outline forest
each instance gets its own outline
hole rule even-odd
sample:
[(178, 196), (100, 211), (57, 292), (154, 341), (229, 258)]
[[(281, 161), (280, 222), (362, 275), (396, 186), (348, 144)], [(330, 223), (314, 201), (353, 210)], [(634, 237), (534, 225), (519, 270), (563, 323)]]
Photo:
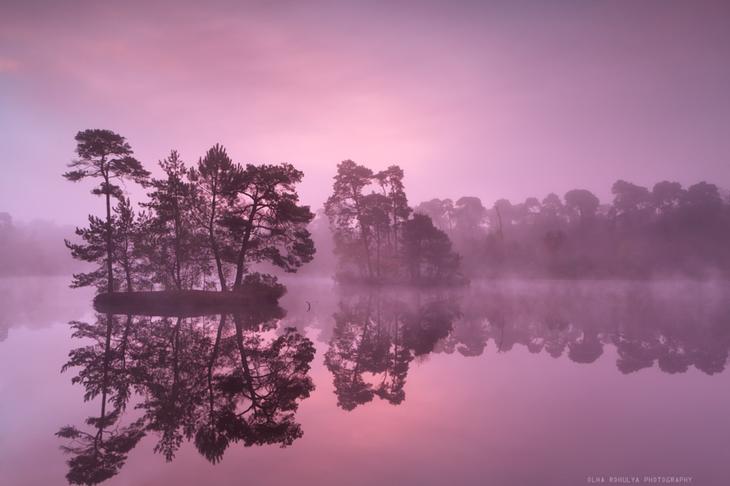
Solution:
[[(76, 137), (78, 158), (70, 163), (64, 177), (73, 182), (91, 178), (98, 182), (91, 193), (104, 199), (105, 217), (89, 216), (89, 226), (76, 229), (76, 239), (64, 242), (74, 258), (95, 265), (91, 271), (74, 273), (72, 287), (93, 286), (104, 293), (162, 290), (187, 291), (194, 289), (227, 291), (274, 280), (253, 271), (259, 265), (292, 273), (314, 259), (315, 247), (308, 225), (315, 217), (308, 206), (300, 204), (296, 186), (304, 175), (291, 164), (235, 164), (222, 145), (215, 145), (195, 164), (188, 166), (175, 149), (158, 164), (163, 177), (155, 178), (138, 162), (125, 138), (109, 130), (92, 129), (79, 132)], [(407, 203), (402, 169), (395, 165), (378, 173), (348, 160), (340, 163), (325, 210), (334, 242), (334, 252), (338, 261), (337, 279), (371, 284), (404, 283), (415, 285), (450, 285), (466, 283), (460, 272), (460, 258), (446, 233), (435, 226), (428, 215), (413, 212)], [(124, 190), (124, 181), (136, 183), (147, 190), (147, 199), (135, 207)]]
[[(214, 145), (194, 164), (186, 164), (175, 149), (158, 164), (162, 177), (153, 177), (134, 156), (125, 138), (106, 129), (80, 131), (76, 137), (78, 157), (63, 176), (72, 182), (92, 178), (98, 183), (91, 193), (104, 198), (105, 217), (89, 216), (89, 226), (76, 229), (76, 239), (65, 241), (75, 259), (96, 265), (91, 271), (74, 273), (72, 287), (95, 286), (100, 292), (166, 290), (240, 290), (245, 284), (264, 281), (256, 269), (294, 273), (315, 258), (315, 242), (320, 251), (311, 273), (321, 273), (343, 283), (402, 284), (419, 286), (462, 285), (471, 279), (508, 277), (575, 279), (617, 278), (640, 279), (677, 277), (708, 278), (729, 276), (730, 264), (730, 204), (715, 184), (700, 182), (685, 188), (678, 182), (660, 181), (650, 189), (620, 179), (612, 187), (613, 201), (604, 204), (587, 189), (571, 189), (562, 198), (552, 192), (541, 200), (532, 196), (518, 204), (500, 198), (489, 208), (479, 197), (467, 196), (456, 199), (433, 199), (410, 207), (406, 191), (404, 171), (396, 164), (378, 172), (348, 159), (338, 164), (330, 195), (317, 215), (299, 201), (297, 186), (305, 175), (291, 164), (242, 164), (234, 162), (222, 145)], [(124, 181), (137, 183), (147, 190), (147, 199), (135, 207), (124, 190)]]
[(399, 166), (393, 165), (382, 171), (375, 172), (350, 160), (345, 160), (338, 165), (332, 193), (324, 206), (334, 244), (334, 253), (337, 258), (336, 278), (341, 281), (349, 281), (376, 283), (407, 283), (413, 285), (451, 285), (465, 283), (460, 271), (460, 257), (452, 248), (451, 240), (446, 233), (434, 225), (429, 215), (413, 212), (409, 206), (403, 181), (404, 173)]
[[(722, 325), (726, 310), (723, 298), (674, 303), (655, 288), (606, 286), (591, 290), (542, 288), (540, 279), (643, 279), (672, 276), (701, 278), (729, 276), (730, 204), (715, 185), (701, 182), (685, 188), (675, 182), (660, 181), (650, 189), (621, 180), (612, 185), (613, 201), (605, 205), (589, 190), (578, 189), (516, 204), (502, 198), (487, 208), (478, 197), (434, 199), (410, 207), (402, 168), (395, 164), (378, 172), (348, 159), (338, 164), (330, 195), (317, 215), (299, 201), (297, 187), (305, 174), (290, 164), (243, 164), (234, 162), (222, 145), (213, 145), (195, 164), (186, 164), (175, 149), (160, 162), (156, 178), (137, 160), (125, 138), (111, 131), (94, 129), (77, 133), (77, 156), (63, 176), (70, 181), (95, 180), (92, 194), (104, 200), (105, 217), (89, 216), (89, 224), (64, 243), (75, 259), (94, 265), (90, 271), (74, 273), (72, 287), (96, 287), (96, 322), (72, 321), (73, 337), (92, 343), (72, 350), (62, 371), (77, 370), (71, 381), (85, 387), (84, 400), (100, 399), (100, 410), (82, 425), (65, 425), (55, 434), (67, 441), (69, 483), (94, 484), (116, 475), (144, 436), (154, 434), (154, 450), (170, 462), (187, 440), (209, 461), (216, 464), (232, 444), (289, 446), (304, 434), (295, 413), (315, 387), (309, 373), (316, 346), (295, 327), (279, 326), (286, 312), (278, 305), (287, 288), (262, 270), (293, 273), (315, 260), (312, 270), (344, 284), (399, 285), (393, 291), (343, 285), (344, 296), (337, 304), (323, 357), (339, 407), (348, 412), (378, 399), (396, 406), (405, 402), (408, 378), (414, 364), (436, 354), (482, 356), (489, 342), (501, 354), (520, 344), (530, 351), (585, 364), (596, 362), (608, 344), (616, 347), (618, 371), (627, 375), (657, 365), (664, 373), (685, 373), (692, 367), (711, 375), (725, 370), (730, 340)], [(515, 276), (537, 284), (526, 292), (491, 289), (490, 279)], [(146, 191), (146, 199), (133, 206), (125, 183), (136, 183)], [(706, 320), (689, 330), (680, 325), (702, 314)], [(122, 419), (133, 401), (136, 419)], [(308, 317), (313, 303), (305, 300)], [(239, 305), (228, 307), (231, 295)]]
[(318, 215), (311, 228), (318, 247), (330, 246), (337, 257), (333, 271), (340, 281), (431, 283), (462, 283), (469, 279), (502, 277), (576, 279), (725, 278), (730, 274), (730, 201), (715, 184), (700, 182), (685, 188), (678, 182), (660, 181), (650, 189), (622, 180), (615, 182), (610, 189), (614, 200), (604, 204), (591, 192), (585, 189), (569, 190), (562, 198), (553, 192), (542, 199), (530, 197), (520, 204), (501, 199), (486, 207), (479, 197), (467, 196), (456, 199), (431, 199), (410, 208), (404, 186), (404, 172), (396, 165), (377, 173), (348, 160), (339, 164), (332, 195), (323, 208), (328, 224)]
[(447, 199), (435, 199), (416, 205), (415, 212), (430, 216), (435, 225), (447, 233), (462, 256), (470, 277), (492, 277), (507, 276), (563, 278), (622, 278), (637, 279), (679, 277), (705, 278), (728, 277), (730, 268), (730, 204), (715, 184), (700, 182), (685, 188), (678, 182), (660, 181), (650, 189), (620, 179), (611, 186), (613, 201), (603, 205), (594, 194), (584, 189), (570, 190), (561, 198), (553, 192), (541, 200), (531, 197), (516, 205), (503, 198), (486, 208), (478, 197), (463, 197), (454, 201)]

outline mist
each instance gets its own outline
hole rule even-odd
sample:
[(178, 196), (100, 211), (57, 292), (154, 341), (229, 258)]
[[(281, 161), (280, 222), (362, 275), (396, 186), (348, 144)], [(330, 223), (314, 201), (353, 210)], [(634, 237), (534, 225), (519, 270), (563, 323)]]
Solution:
[(59, 225), (50, 221), (34, 220), (29, 222), (15, 221), (9, 213), (0, 213), (0, 277), (21, 276), (50, 276), (67, 275), (85, 268), (85, 265), (72, 259), (64, 243), (64, 239), (73, 237), (74, 227), (67, 225)]
[[(7, 176), (0, 178), (0, 209), (23, 221), (42, 219), (82, 226), (90, 209), (85, 192), (61, 180), (62, 166), (71, 160), (76, 131), (103, 126), (125, 135), (149, 170), (159, 176), (156, 165), (174, 147), (190, 165), (215, 143), (223, 143), (238, 162), (291, 162), (306, 173), (300, 190), (302, 201), (316, 209), (324, 205), (338, 162), (349, 158), (379, 171), (394, 163), (404, 168), (411, 202), (476, 195), (488, 206), (501, 197), (515, 202), (584, 187), (607, 203), (612, 182), (623, 179), (648, 187), (665, 178), (688, 186), (706, 179), (722, 188), (730, 187), (728, 125), (730, 103), (725, 92), (730, 80), (730, 25), (726, 1), (558, 2), (553, 5), (468, 2), (419, 2), (418, 9), (406, 2), (368, 2), (357, 6), (318, 1), (313, 5), (215, 2), (215, 9), (186, 2), (133, 6), (76, 2), (70, 6), (37, 0), (5, 5), (0, 20), (0, 128), (0, 161)], [(144, 199), (144, 192), (130, 186), (132, 198)]]
[(157, 485), (232, 484), (370, 486), (641, 484), (726, 484), (728, 478), (730, 315), (730, 4), (727, 0), (493, 1), (389, 0), (67, 2), (3, 1), (0, 12), (0, 429), (0, 484)]

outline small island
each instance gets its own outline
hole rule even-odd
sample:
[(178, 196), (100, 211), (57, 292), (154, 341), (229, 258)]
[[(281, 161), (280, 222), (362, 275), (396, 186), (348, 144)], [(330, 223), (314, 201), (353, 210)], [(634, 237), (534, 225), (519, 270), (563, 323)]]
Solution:
[[(72, 287), (94, 286), (100, 291), (94, 301), (97, 310), (177, 315), (228, 311), (251, 302), (276, 302), (285, 290), (275, 277), (250, 271), (252, 265), (264, 262), (291, 273), (314, 258), (314, 245), (306, 225), (314, 218), (308, 206), (299, 204), (296, 188), (304, 174), (288, 163), (255, 165), (234, 163), (221, 145), (215, 145), (192, 167), (188, 167), (175, 150), (158, 164), (164, 177), (154, 179), (136, 158), (125, 138), (109, 130), (91, 129), (79, 132), (76, 137), (78, 158), (71, 163), (64, 177), (72, 182), (92, 178), (100, 182), (91, 193), (104, 198), (106, 213), (105, 219), (90, 215), (88, 227), (76, 229), (79, 241), (65, 241), (73, 257), (97, 265), (92, 271), (74, 274)], [(123, 181), (136, 182), (148, 190), (148, 200), (140, 203), (141, 210), (136, 211), (123, 189)]]
[(235, 314), (264, 306), (276, 306), (286, 290), (274, 277), (257, 273), (253, 273), (246, 276), (241, 287), (235, 291), (224, 292), (207, 290), (163, 290), (102, 293), (96, 295), (93, 303), (96, 311), (107, 314), (125, 314), (170, 317), (196, 317), (217, 314)]

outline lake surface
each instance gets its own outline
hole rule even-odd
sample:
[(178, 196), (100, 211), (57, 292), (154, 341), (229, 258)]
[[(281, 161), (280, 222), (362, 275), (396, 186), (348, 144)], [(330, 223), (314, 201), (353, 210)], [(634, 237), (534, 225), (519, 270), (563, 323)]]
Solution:
[[(730, 383), (726, 369), (730, 340), (730, 286), (725, 283), (669, 282), (588, 282), (510, 281), (475, 283), (459, 292), (340, 289), (327, 280), (290, 280), (280, 308), (263, 308), (239, 315), (175, 318), (97, 315), (90, 306), (91, 292), (67, 289), (67, 278), (0, 279), (0, 485), (63, 485), (70, 471), (77, 478), (105, 478), (108, 485), (196, 485), (285, 484), (312, 485), (507, 485), (658, 484), (669, 481), (706, 485), (730, 485)], [(76, 365), (62, 373), (70, 354)]]

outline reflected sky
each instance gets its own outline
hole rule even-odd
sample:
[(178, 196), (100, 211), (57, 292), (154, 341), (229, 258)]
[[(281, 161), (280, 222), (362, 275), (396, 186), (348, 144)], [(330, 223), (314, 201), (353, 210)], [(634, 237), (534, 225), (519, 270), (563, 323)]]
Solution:
[[(57, 296), (41, 300), (35, 311), (22, 313), (22, 299), (4, 300), (6, 339), (0, 343), (0, 429), (0, 484), (60, 484), (70, 472), (83, 479), (109, 477), (105, 484), (239, 484), (242, 478), (267, 484), (485, 484), (586, 484), (588, 477), (663, 475), (692, 476), (695, 484), (724, 484), (730, 470), (726, 464), (730, 426), (725, 418), (730, 399), (725, 370), (730, 339), (730, 291), (725, 284), (688, 282), (631, 283), (627, 282), (560, 283), (547, 281), (479, 283), (458, 291), (369, 291), (335, 287), (328, 281), (291, 280), (280, 307), (264, 307), (236, 315), (183, 318), (96, 314), (76, 291), (59, 305), (65, 281), (48, 280), (39, 295)], [(106, 453), (90, 460), (98, 436)], [(81, 311), (72, 302), (72, 295), (86, 303)], [(71, 468), (65, 461), (81, 457)], [(71, 447), (65, 455), (58, 446)]]

